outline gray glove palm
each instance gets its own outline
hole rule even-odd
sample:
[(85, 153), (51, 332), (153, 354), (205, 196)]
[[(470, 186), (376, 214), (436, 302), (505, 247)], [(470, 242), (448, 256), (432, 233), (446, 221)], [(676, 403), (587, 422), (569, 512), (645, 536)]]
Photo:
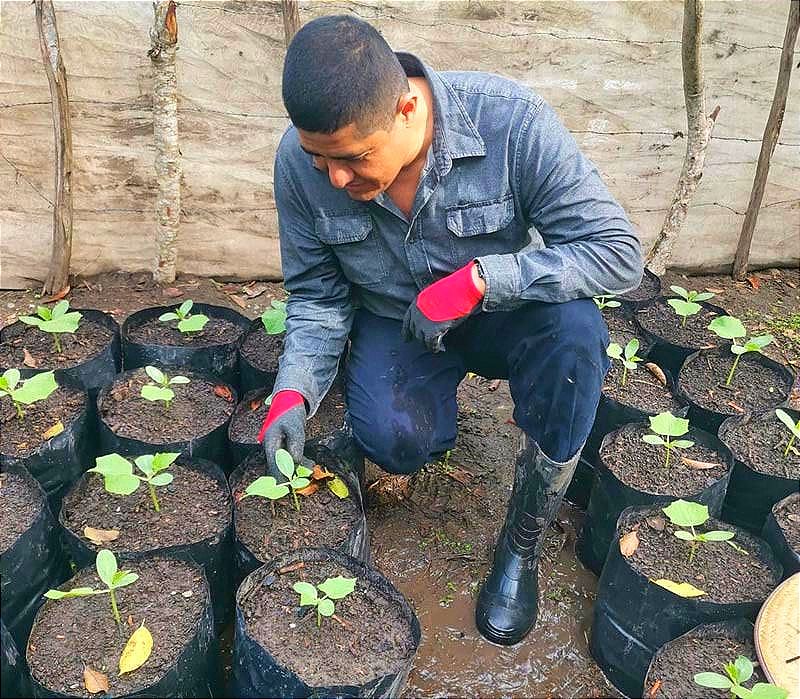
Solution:
[(304, 405), (300, 404), (293, 407), (281, 414), (273, 421), (269, 425), (264, 433), (262, 443), (267, 464), (267, 475), (272, 475), (278, 479), (285, 480), (277, 467), (275, 456), (276, 451), (282, 448), (288, 451), (296, 464), (303, 463), (304, 459), (306, 410)]

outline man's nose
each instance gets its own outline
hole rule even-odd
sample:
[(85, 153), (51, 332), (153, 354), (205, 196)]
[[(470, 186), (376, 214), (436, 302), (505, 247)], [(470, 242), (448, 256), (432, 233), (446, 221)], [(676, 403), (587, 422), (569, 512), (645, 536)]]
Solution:
[(328, 164), (328, 172), (330, 181), (333, 187), (340, 189), (344, 188), (347, 185), (354, 179), (354, 174), (351, 169), (341, 164), (330, 161)]

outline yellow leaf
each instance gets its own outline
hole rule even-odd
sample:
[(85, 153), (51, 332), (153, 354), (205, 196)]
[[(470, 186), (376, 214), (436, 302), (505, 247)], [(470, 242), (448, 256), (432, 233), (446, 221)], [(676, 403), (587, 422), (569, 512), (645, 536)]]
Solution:
[(120, 534), (120, 530), (110, 529), (99, 529), (87, 526), (85, 526), (83, 532), (85, 537), (95, 544), (100, 545), (116, 540)]
[(466, 375), (467, 379), (470, 380), (474, 378), (477, 374), (476, 374), (472, 372), (467, 372)]
[(686, 582), (678, 583), (668, 579), (659, 579), (650, 581), (677, 595), (686, 598), (697, 597), (707, 594), (703, 591)]
[(120, 675), (127, 672), (131, 672), (142, 666), (150, 656), (153, 646), (153, 639), (151, 633), (143, 624), (131, 635), (123, 650), (119, 660), (119, 665)]
[(619, 543), (620, 551), (624, 557), (630, 557), (637, 549), (640, 542), (636, 530), (632, 530), (621, 537)]
[(349, 496), (349, 490), (346, 484), (338, 476), (327, 482), (330, 490), (339, 498), (344, 499)]
[(108, 676), (85, 665), (84, 670), (83, 679), (86, 690), (90, 693), (108, 692), (109, 688)]
[(45, 431), (42, 435), (44, 439), (49, 439), (56, 436), (60, 434), (64, 431), (64, 426), (60, 420)]

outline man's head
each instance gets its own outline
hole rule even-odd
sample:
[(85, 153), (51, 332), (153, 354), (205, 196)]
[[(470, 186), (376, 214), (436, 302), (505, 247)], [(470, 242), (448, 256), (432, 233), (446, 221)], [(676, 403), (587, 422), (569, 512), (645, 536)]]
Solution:
[(420, 128), (424, 136), (425, 123), (420, 113), (417, 95), (412, 93), (406, 75), (393, 51), (375, 28), (351, 15), (321, 17), (303, 26), (290, 43), (284, 65), (282, 94), (285, 106), (298, 132), (301, 146), (314, 157), (314, 166), (328, 173), (332, 186), (346, 189), (351, 197), (358, 200), (369, 200), (388, 187), (402, 168), (418, 155)]

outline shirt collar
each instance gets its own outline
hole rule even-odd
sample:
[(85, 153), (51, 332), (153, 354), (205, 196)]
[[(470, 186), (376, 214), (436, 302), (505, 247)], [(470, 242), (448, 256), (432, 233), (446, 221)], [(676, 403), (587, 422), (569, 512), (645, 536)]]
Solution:
[(451, 85), (436, 72), (411, 53), (397, 52), (397, 56), (408, 77), (425, 77), (432, 91), (434, 102), (434, 136), (432, 145), (435, 164), (440, 177), (450, 171), (454, 159), (486, 155), (485, 144), (468, 114), (461, 100)]

